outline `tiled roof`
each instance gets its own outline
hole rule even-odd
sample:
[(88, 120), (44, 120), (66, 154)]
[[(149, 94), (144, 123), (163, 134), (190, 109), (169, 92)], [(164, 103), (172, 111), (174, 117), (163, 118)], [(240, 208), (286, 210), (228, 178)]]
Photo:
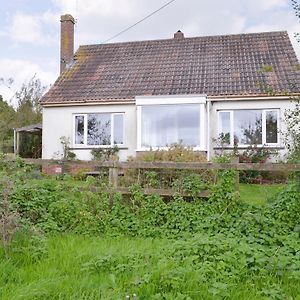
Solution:
[(300, 74), (299, 63), (288, 36), (287, 32), (269, 32), (261, 33), (217, 36), (130, 42), (81, 46), (75, 54), (75, 63), (59, 77), (47, 94), (42, 98), (42, 104), (81, 102), (91, 102), (133, 100), (135, 96), (148, 95), (205, 94), (209, 96), (234, 96), (265, 95), (269, 92), (281, 95), (300, 92)]

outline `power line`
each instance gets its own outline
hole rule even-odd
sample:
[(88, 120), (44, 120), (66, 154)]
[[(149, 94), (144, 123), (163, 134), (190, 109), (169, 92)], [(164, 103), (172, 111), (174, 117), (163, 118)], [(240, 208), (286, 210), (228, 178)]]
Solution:
[(123, 30), (115, 35), (104, 41), (101, 43), (106, 43), (111, 40), (117, 37), (126, 32), (137, 25), (149, 18), (167, 6), (176, 1), (177, 0), (171, 0), (159, 8), (143, 18), (129, 27)]

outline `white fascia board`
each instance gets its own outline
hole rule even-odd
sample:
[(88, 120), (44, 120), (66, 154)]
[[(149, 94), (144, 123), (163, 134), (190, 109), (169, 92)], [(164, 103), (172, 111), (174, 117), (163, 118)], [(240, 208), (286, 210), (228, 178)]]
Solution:
[(137, 106), (150, 105), (158, 105), (179, 104), (205, 104), (207, 101), (207, 96), (205, 95), (196, 94), (194, 95), (173, 95), (151, 96), (137, 96), (135, 97), (136, 103)]

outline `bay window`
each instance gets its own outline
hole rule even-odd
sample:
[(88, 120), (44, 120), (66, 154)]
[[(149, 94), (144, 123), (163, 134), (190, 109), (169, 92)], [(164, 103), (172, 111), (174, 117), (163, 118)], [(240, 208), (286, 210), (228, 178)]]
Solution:
[(200, 109), (199, 105), (189, 104), (177, 105), (146, 106), (142, 107), (142, 120), (141, 118), (142, 141), (141, 145), (143, 148), (156, 147), (164, 147), (176, 143), (180, 143), (185, 146), (200, 147)]
[(223, 137), (223, 142), (231, 146), (235, 144), (239, 146), (258, 145), (278, 145), (279, 141), (279, 109), (247, 109), (243, 110), (218, 111), (218, 118), (219, 130), (218, 128), (219, 137)]
[(92, 113), (90, 114), (78, 114), (74, 116), (74, 145), (81, 146), (101, 146), (105, 147), (124, 144), (124, 113)]
[(160, 98), (152, 97), (147, 98), (141, 97), (136, 100), (137, 104), (138, 118), (138, 150), (161, 149), (166, 148), (174, 144), (183, 144), (181, 145), (192, 147), (196, 150), (205, 150), (205, 143), (206, 139), (205, 124), (206, 120), (205, 111), (205, 99), (198, 97), (191, 98), (183, 97), (174, 98), (164, 97)]

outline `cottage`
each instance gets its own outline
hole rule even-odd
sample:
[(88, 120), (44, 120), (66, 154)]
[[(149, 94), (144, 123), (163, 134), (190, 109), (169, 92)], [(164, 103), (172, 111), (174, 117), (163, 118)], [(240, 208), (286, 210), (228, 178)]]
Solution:
[(292, 106), (290, 97), (300, 95), (300, 76), (299, 63), (286, 31), (186, 38), (179, 30), (172, 39), (129, 42), (80, 46), (74, 56), (73, 50), (74, 30), (74, 18), (70, 15), (63, 15), (61, 19), (61, 73), (56, 82), (42, 99), (43, 113), (43, 159), (50, 159), (63, 150), (59, 138), (64, 137), (70, 138), (70, 148), (80, 160), (91, 160), (91, 150), (95, 148), (116, 146), (120, 149), (119, 154), (121, 161), (139, 152), (159, 148), (165, 148), (174, 143), (181, 143), (203, 152), (210, 158), (218, 144), (213, 142), (222, 136), (223, 147), (230, 149), (235, 145), (241, 150), (253, 144), (278, 150), (282, 155), (285, 151), (281, 132), (284, 128), (284, 111)]

